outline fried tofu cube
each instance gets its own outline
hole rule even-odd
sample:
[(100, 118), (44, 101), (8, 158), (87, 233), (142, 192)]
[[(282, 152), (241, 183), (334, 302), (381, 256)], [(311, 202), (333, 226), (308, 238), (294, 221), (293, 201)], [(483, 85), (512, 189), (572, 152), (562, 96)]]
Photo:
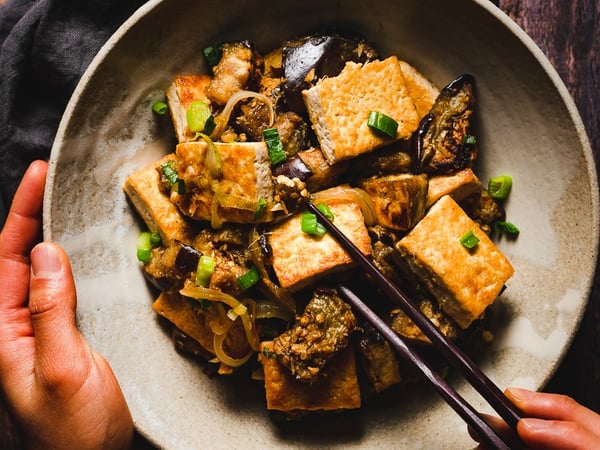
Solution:
[(265, 142), (229, 143), (214, 142), (215, 147), (221, 161), (221, 175), (217, 178), (212, 177), (207, 156), (208, 146), (205, 141), (181, 143), (176, 147), (178, 175), (185, 182), (186, 190), (183, 194), (173, 192), (170, 199), (178, 206), (184, 214), (197, 220), (211, 221), (214, 227), (218, 227), (224, 222), (247, 223), (257, 221), (266, 221), (271, 218), (268, 211), (256, 220), (254, 216), (259, 204), (259, 200), (264, 199), (268, 204), (273, 205), (274, 188), (271, 176), (271, 164)]
[(171, 201), (168, 195), (160, 190), (161, 164), (177, 159), (174, 154), (170, 154), (140, 170), (133, 172), (126, 180), (123, 188), (131, 202), (150, 230), (159, 232), (164, 243), (169, 244), (177, 241), (188, 243), (192, 241), (195, 234), (193, 227), (175, 205)]
[[(397, 140), (409, 138), (417, 128), (419, 121), (414, 102), (409, 93), (398, 59), (394, 55), (382, 61), (378, 60), (362, 64), (347, 62), (343, 70), (336, 77), (324, 78), (308, 90), (302, 91), (308, 114), (324, 155), (330, 164), (355, 157)], [(367, 124), (370, 111), (380, 112), (394, 119), (398, 124), (396, 135), (393, 139), (383, 137), (369, 128)]]
[(166, 89), (166, 94), (169, 110), (174, 127), (178, 142), (186, 142), (190, 141), (194, 138), (194, 134), (189, 129), (186, 116), (187, 110), (193, 101), (199, 100), (209, 104), (211, 103), (207, 96), (207, 90), (211, 80), (210, 75), (201, 75), (192, 74), (188, 75), (177, 75), (172, 84)]
[[(327, 275), (353, 267), (354, 263), (351, 257), (337, 242), (331, 235), (327, 234), (321, 237), (312, 236), (303, 232), (301, 227), (302, 213), (298, 213), (286, 220), (273, 226), (267, 235), (269, 244), (272, 250), (273, 268), (282, 287), (294, 292)], [(344, 199), (332, 199), (327, 201), (327, 205), (334, 215), (334, 223), (366, 256), (371, 254), (370, 238), (364, 221), (364, 217), (358, 204), (352, 201)]]
[(291, 414), (306, 411), (334, 411), (348, 409), (358, 409), (361, 405), (361, 400), (354, 353), (351, 347), (347, 347), (336, 355), (323, 370), (318, 379), (312, 383), (305, 383), (295, 378), (288, 369), (279, 363), (272, 350), (272, 342), (262, 342), (259, 360), (263, 366), (267, 409), (285, 412)]
[(436, 99), (440, 92), (438, 88), (425, 77), (414, 67), (407, 62), (400, 60), (399, 62), (409, 93), (413, 100), (417, 113), (419, 121), (430, 111)]
[[(492, 241), (450, 196), (446, 195), (438, 200), (430, 209), (425, 217), (403, 238), (395, 246), (414, 274), (436, 298), (441, 309), (463, 329), (467, 328), (473, 321), (481, 317), (487, 307), (497, 298), (506, 282), (514, 273), (513, 266)], [(460, 239), (471, 230), (479, 240), (478, 244), (472, 249), (465, 248)]]
[(444, 195), (450, 195), (456, 202), (460, 202), (480, 189), (480, 181), (470, 167), (449, 175), (441, 175), (429, 177), (429, 186), (427, 196), (427, 206), (429, 207)]

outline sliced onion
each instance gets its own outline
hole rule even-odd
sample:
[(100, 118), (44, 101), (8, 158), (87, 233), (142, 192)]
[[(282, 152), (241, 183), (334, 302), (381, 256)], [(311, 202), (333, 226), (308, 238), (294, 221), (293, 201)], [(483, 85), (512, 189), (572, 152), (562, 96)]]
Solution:
[(241, 90), (232, 95), (227, 102), (222, 112), (215, 117), (216, 126), (211, 135), (212, 139), (218, 139), (224, 131), (228, 123), (234, 108), (239, 101), (249, 98), (255, 98), (266, 104), (269, 109), (269, 128), (273, 125), (275, 116), (274, 107), (272, 101), (266, 96), (257, 92), (246, 90)]
[(210, 137), (202, 133), (197, 134), (205, 141), (207, 145), (206, 162), (210, 174), (212, 178), (220, 178), (222, 174), (222, 160), (217, 147), (214, 143)]
[(370, 226), (374, 225), (376, 221), (375, 206), (372, 199), (367, 192), (359, 188), (354, 188), (347, 185), (342, 185), (314, 193), (312, 201), (316, 204), (320, 202), (327, 203), (328, 200), (333, 199), (338, 200), (343, 199), (357, 203), (362, 211), (366, 225)]
[(191, 283), (187, 283), (180, 292), (183, 296), (199, 300), (202, 299), (224, 303), (237, 312), (240, 312), (239, 317), (241, 319), (249, 345), (253, 350), (257, 351), (259, 347), (258, 339), (256, 336), (253, 319), (251, 318), (245, 305), (234, 297), (221, 291), (204, 287), (191, 285)]
[(261, 300), (256, 303), (255, 319), (268, 319), (275, 318), (287, 321), (291, 320), (294, 316), (292, 312), (287, 308), (283, 306), (277, 302), (266, 300)]
[(251, 350), (244, 356), (240, 358), (234, 358), (228, 355), (225, 351), (223, 347), (224, 342), (228, 334), (226, 333), (222, 335), (214, 335), (213, 341), (213, 345), (215, 354), (219, 361), (228, 366), (233, 368), (238, 367), (246, 363), (250, 359), (254, 352), (255, 351)]

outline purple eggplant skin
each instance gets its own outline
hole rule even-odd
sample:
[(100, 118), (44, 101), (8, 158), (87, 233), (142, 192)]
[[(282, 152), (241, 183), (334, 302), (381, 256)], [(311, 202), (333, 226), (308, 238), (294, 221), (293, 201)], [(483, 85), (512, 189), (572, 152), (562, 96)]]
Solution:
[(299, 156), (295, 155), (284, 162), (278, 165), (273, 168), (273, 175), (275, 176), (284, 175), (291, 179), (296, 177), (302, 181), (306, 181), (314, 174), (311, 170), (304, 162)]
[(469, 74), (463, 74), (454, 80), (442, 89), (431, 110), (421, 121), (417, 130), (413, 135), (412, 146), (414, 173), (426, 173), (431, 175), (452, 173), (470, 166), (477, 155), (476, 145), (469, 139), (471, 119), (475, 104), (475, 78)]
[(288, 108), (302, 116), (306, 116), (306, 112), (302, 95), (302, 90), (310, 88), (313, 83), (326, 76), (330, 77), (338, 75), (348, 61), (363, 63), (378, 58), (378, 52), (359, 35), (336, 33), (316, 34), (304, 37), (297, 40), (286, 42), (283, 47), (282, 65), (283, 67), (285, 100)]

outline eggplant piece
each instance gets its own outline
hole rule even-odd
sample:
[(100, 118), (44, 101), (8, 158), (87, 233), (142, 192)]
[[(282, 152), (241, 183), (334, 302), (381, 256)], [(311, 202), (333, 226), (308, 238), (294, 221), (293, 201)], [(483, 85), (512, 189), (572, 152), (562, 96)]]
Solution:
[(273, 340), (273, 350), (281, 364), (287, 367), (296, 379), (306, 382), (313, 382), (327, 363), (335, 354), (349, 345), (351, 335), (357, 328), (357, 322), (350, 306), (341, 299), (334, 290), (326, 288), (317, 288), (301, 316), (297, 317), (292, 328), (284, 332)]
[(410, 149), (406, 141), (398, 141), (390, 145), (359, 156), (353, 159), (350, 168), (345, 174), (350, 177), (354, 177), (359, 176), (364, 178), (368, 177), (411, 172), (412, 168), (412, 157), (410, 153)]
[(406, 231), (410, 229), (425, 215), (428, 186), (428, 175), (397, 174), (380, 177), (374, 177), (361, 181), (359, 186), (369, 194), (375, 207), (375, 215), (377, 223), (382, 226), (395, 230)]
[(301, 92), (309, 88), (311, 84), (326, 76), (330, 77), (338, 75), (343, 68), (346, 62), (351, 61), (361, 63), (377, 59), (378, 55), (377, 51), (360, 36), (344, 36), (336, 33), (330, 34), (323, 33), (309, 36), (285, 43), (283, 47), (282, 61), (284, 80), (284, 91), (287, 105), (290, 110), (304, 116), (306, 112)]
[(431, 110), (421, 121), (418, 129), (413, 136), (413, 152), (415, 172), (431, 174), (444, 174), (454, 172), (468, 167), (477, 156), (476, 146), (467, 139), (470, 135), (470, 120), (474, 110), (475, 100), (474, 92), (475, 78), (467, 73), (459, 77), (442, 89)]
[(298, 155), (294, 155), (293, 157), (289, 158), (284, 162), (272, 168), (273, 175), (276, 177), (280, 175), (283, 175), (291, 179), (293, 178), (297, 178), (304, 182), (314, 174), (311, 170)]
[(360, 363), (375, 392), (381, 392), (402, 381), (399, 364), (395, 354), (388, 341), (370, 324), (367, 323), (362, 326), (363, 332), (358, 342), (357, 349)]

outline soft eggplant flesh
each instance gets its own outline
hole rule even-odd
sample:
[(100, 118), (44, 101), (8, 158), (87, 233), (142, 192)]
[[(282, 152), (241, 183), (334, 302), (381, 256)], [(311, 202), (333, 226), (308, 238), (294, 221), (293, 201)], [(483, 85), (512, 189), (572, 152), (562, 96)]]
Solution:
[(463, 74), (442, 89), (431, 110), (421, 121), (418, 129), (413, 138), (413, 151), (415, 171), (419, 173), (436, 174), (451, 173), (469, 167), (477, 155), (476, 146), (469, 140), (471, 120), (475, 103), (475, 80), (473, 76), (468, 74)]
[(362, 63), (378, 58), (378, 52), (361, 37), (356, 35), (344, 35), (336, 33), (323, 33), (308, 36), (292, 41), (286, 42), (283, 47), (282, 54), (282, 65), (284, 80), (284, 89), (287, 106), (290, 110), (305, 116), (305, 108), (302, 96), (302, 90), (308, 89), (313, 83), (326, 76), (331, 77), (338, 75), (348, 61)]

